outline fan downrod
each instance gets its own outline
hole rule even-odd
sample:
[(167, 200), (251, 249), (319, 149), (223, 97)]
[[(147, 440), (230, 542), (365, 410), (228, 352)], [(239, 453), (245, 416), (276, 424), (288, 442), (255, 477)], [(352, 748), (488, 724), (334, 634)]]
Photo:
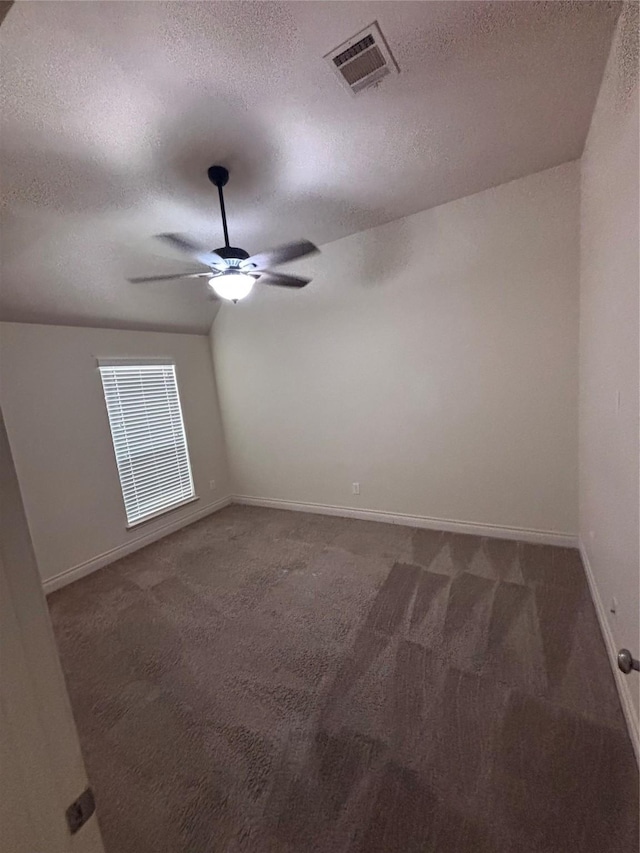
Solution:
[(208, 168), (208, 177), (212, 184), (219, 188), (220, 188), (226, 185), (229, 179), (229, 172), (225, 167), (218, 165), (214, 165)]

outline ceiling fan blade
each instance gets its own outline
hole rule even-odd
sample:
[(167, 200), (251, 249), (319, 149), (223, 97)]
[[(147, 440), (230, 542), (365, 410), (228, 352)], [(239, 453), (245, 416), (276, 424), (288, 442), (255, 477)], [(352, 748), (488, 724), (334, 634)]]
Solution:
[(286, 287), (295, 288), (301, 288), (306, 286), (312, 280), (306, 278), (296, 277), (284, 274), (279, 272), (265, 271), (260, 277), (258, 281), (262, 284)]
[(199, 272), (197, 273), (189, 273), (166, 275), (161, 275), (145, 277), (136, 277), (127, 279), (131, 283), (143, 283), (159, 281), (184, 279), (205, 277), (207, 278), (211, 277), (211, 272)]
[(265, 251), (252, 256), (243, 262), (242, 266), (252, 265), (259, 269), (275, 266), (292, 261), (305, 256), (319, 252), (319, 250), (312, 242), (305, 240), (300, 240)]
[(157, 239), (161, 240), (172, 247), (181, 251), (196, 259), (201, 263), (207, 266), (218, 266), (221, 268), (227, 268), (226, 260), (219, 255), (177, 234), (172, 234), (166, 233), (157, 235)]

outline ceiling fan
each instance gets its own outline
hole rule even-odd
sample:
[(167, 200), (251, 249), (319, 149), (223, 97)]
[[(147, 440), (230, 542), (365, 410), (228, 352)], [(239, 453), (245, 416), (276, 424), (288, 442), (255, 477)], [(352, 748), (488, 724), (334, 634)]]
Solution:
[(205, 271), (127, 279), (132, 283), (197, 278), (205, 278), (215, 293), (222, 298), (235, 302), (249, 295), (256, 280), (263, 284), (300, 289), (309, 283), (310, 279), (288, 275), (269, 269), (320, 251), (314, 244), (306, 240), (289, 243), (251, 256), (243, 249), (230, 246), (229, 242), (223, 192), (223, 187), (228, 183), (229, 173), (225, 167), (214, 165), (208, 169), (208, 178), (218, 189), (225, 244), (222, 248), (208, 250), (177, 234), (160, 234), (158, 238), (209, 268)]

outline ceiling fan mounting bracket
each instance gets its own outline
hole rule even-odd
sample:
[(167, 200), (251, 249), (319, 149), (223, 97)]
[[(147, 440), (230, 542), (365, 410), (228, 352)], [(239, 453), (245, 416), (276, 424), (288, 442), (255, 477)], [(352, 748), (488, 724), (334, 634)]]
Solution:
[(218, 165), (214, 165), (208, 168), (208, 177), (212, 184), (219, 188), (225, 186), (229, 179), (229, 172), (225, 167)]

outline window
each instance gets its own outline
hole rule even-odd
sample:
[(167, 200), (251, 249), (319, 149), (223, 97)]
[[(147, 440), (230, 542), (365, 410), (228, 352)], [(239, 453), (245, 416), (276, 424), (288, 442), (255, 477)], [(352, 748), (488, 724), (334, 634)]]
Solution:
[(99, 366), (128, 524), (132, 526), (195, 498), (193, 482), (174, 365), (166, 361), (111, 361), (99, 360)]

